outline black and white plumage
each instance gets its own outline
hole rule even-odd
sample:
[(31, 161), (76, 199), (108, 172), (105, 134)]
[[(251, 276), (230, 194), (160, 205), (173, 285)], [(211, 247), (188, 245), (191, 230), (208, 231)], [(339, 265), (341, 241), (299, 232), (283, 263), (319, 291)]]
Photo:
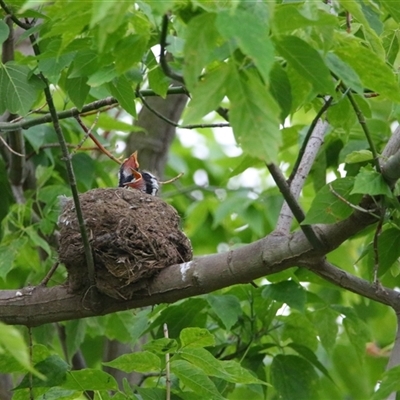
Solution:
[(139, 164), (137, 158), (137, 152), (134, 152), (131, 156), (126, 159), (121, 165), (118, 176), (119, 178), (119, 187), (128, 187), (139, 190), (143, 192), (154, 196), (158, 193), (159, 187), (159, 182), (157, 178), (152, 174), (148, 172), (144, 171), (139, 171)]

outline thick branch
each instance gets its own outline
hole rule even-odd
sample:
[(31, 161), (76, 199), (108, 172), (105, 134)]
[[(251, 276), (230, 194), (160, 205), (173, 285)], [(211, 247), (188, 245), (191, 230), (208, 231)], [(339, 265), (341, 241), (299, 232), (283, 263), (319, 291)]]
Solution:
[[(332, 250), (353, 235), (375, 221), (374, 217), (355, 211), (351, 217), (336, 224), (318, 226), (319, 236), (323, 239), (326, 248), (325, 252), (314, 250), (302, 232), (297, 232), (288, 237), (273, 233), (261, 240), (226, 253), (211, 255), (199, 258), (191, 262), (165, 268), (149, 283), (147, 288), (134, 292), (132, 300), (122, 302), (104, 296), (98, 310), (93, 310), (89, 308), (84, 295), (69, 294), (66, 285), (47, 288), (40, 286), (34, 288), (30, 287), (24, 289), (0, 291), (0, 320), (7, 323), (36, 326), (46, 323), (107, 314), (112, 312), (162, 303), (171, 303), (181, 299), (210, 292), (236, 284), (244, 283), (295, 266), (306, 265), (308, 260), (322, 257), (324, 253)], [(389, 291), (380, 298), (370, 297), (376, 300), (395, 306), (398, 299)], [(349, 284), (349, 288), (358, 294), (359, 287)], [(361, 294), (369, 296), (370, 292), (364, 290)]]

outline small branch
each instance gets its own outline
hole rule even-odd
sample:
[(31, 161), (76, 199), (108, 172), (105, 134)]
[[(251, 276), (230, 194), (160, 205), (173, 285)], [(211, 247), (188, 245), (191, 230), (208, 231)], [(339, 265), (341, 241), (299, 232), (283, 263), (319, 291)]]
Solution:
[(379, 237), (381, 233), (384, 220), (384, 213), (382, 213), (377, 225), (374, 233), (373, 244), (374, 259), (373, 276), (373, 281), (375, 285), (378, 285), (378, 277), (379, 263), (380, 265), (379, 258), (378, 243)]
[(368, 127), (364, 116), (356, 101), (355, 100), (353, 95), (350, 90), (348, 90), (342, 83), (341, 85), (345, 92), (346, 92), (352, 106), (355, 112), (360, 125), (365, 135), (370, 147), (373, 157), (374, 162), (376, 170), (380, 173), (381, 169), (379, 161), (379, 156), (378, 154), (370, 132)]
[(47, 286), (47, 285), (51, 278), (54, 274), (59, 265), (59, 262), (56, 262), (51, 268), (49, 271), (40, 283), (39, 286)]
[(165, 14), (162, 19), (161, 31), (160, 36), (160, 65), (163, 72), (166, 76), (174, 80), (179, 82), (184, 83), (184, 80), (182, 76), (174, 72), (170, 67), (167, 61), (166, 54), (166, 48), (168, 44), (166, 40), (167, 40), (168, 29), (169, 17)]
[(305, 152), (307, 148), (312, 135), (316, 128), (318, 123), (322, 124), (321, 123), (320, 119), (330, 106), (334, 97), (329, 97), (321, 108), (312, 122), (303, 141), (299, 154), (296, 160), (292, 171), (288, 179), (289, 186), (296, 175)]
[(298, 222), (302, 231), (307, 238), (311, 245), (316, 249), (322, 249), (325, 247), (314, 231), (310, 225), (302, 225), (301, 223), (305, 218), (304, 212), (293, 195), (282, 173), (278, 167), (274, 164), (267, 164), (267, 167), (291, 211)]
[(8, 7), (4, 1), (5, 0), (0, 0), (0, 6), (5, 12), (12, 20), (14, 23), (20, 27), (25, 30), (32, 28), (32, 24), (26, 23), (23, 22), (18, 19)]
[[(166, 368), (166, 400), (170, 400), (171, 396), (171, 388), (170, 369), (170, 354), (166, 352), (165, 356)], [(164, 323), (163, 327), (164, 337), (168, 339), (169, 338), (168, 327), (166, 323)]]
[[(88, 275), (90, 286), (95, 286), (95, 269), (93, 256), (88, 236), (80, 203), (79, 194), (77, 188), (75, 176), (70, 156), (61, 125), (60, 125), (57, 113), (51, 93), (49, 84), (46, 78), (40, 73), (40, 77), (45, 85), (44, 90), (45, 97), (47, 102), (55, 131), (58, 139), (65, 163), (67, 172), (68, 179), (71, 190), (78, 222), (84, 248), (85, 257), (88, 271)], [(36, 41), (35, 37), (31, 35), (30, 38), (34, 52), (36, 56), (40, 56), (40, 51)], [(92, 298), (92, 306), (95, 302), (95, 290), (91, 290)]]
[(84, 138), (80, 144), (80, 147), (78, 144), (78, 146), (74, 152), (80, 148), (83, 144), (84, 140), (89, 136), (96, 145), (100, 151), (111, 159), (119, 164), (122, 164), (121, 160), (118, 159), (111, 154), (97, 139), (92, 133), (91, 131), (96, 123), (97, 119), (89, 129), (88, 129), (79, 116), (75, 116), (76, 119), (86, 134)]
[[(118, 101), (113, 97), (107, 97), (107, 98), (96, 101), (83, 106), (81, 110), (74, 107), (68, 110), (61, 111), (56, 114), (59, 120), (70, 118), (72, 118), (78, 115), (84, 115), (89, 112), (113, 105), (117, 105)], [(15, 123), (0, 122), (0, 131), (13, 131), (18, 128), (25, 129), (46, 123), (52, 123), (52, 117), (50, 113), (48, 113), (40, 117), (31, 119), (23, 119)], [(167, 94), (187, 94), (186, 88), (180, 87), (172, 87), (168, 89)], [(144, 97), (155, 96), (159, 96), (152, 90), (147, 89), (139, 91)]]
[[(293, 177), (290, 184), (290, 190), (295, 200), (297, 200), (304, 185), (306, 179), (309, 173), (321, 146), (322, 146), (325, 134), (329, 126), (327, 122), (319, 119), (315, 125), (311, 136), (307, 141), (307, 146), (305, 149), (296, 173)], [(285, 202), (280, 212), (276, 227), (277, 231), (287, 234), (290, 230), (291, 223), (293, 218), (293, 215), (287, 202)]]
[(2, 136), (0, 136), (0, 140), (3, 144), (9, 151), (11, 153), (17, 156), (21, 157), (25, 157), (25, 155), (17, 152), (11, 148)]
[(181, 125), (170, 119), (169, 119), (160, 113), (148, 104), (148, 103), (138, 90), (136, 95), (140, 98), (144, 106), (150, 111), (162, 120), (175, 127), (177, 127), (183, 129), (188, 129), (207, 128), (211, 128), (215, 127), (219, 128), (226, 127), (230, 127), (230, 123), (221, 123), (203, 124)]

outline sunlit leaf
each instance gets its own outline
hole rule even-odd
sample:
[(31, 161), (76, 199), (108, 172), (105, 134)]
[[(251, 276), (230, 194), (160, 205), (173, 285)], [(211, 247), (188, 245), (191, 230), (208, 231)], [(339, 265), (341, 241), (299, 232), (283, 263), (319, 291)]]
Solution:
[(374, 170), (370, 167), (363, 167), (355, 178), (354, 186), (350, 194), (367, 194), (372, 196), (382, 194), (387, 196), (392, 197), (391, 191), (381, 174)]
[(304, 311), (306, 300), (306, 292), (301, 286), (297, 284), (293, 281), (285, 281), (277, 283), (264, 286), (262, 293), (263, 297), (272, 299), (286, 304), (300, 311)]
[(240, 303), (237, 297), (232, 295), (222, 295), (224, 296), (208, 295), (207, 300), (210, 304), (212, 309), (221, 320), (227, 330), (230, 330), (232, 326), (236, 323), (239, 317), (242, 313)]
[(214, 336), (206, 329), (200, 328), (186, 328), (181, 331), (180, 338), (182, 348), (183, 347), (200, 347), (215, 346), (215, 341)]
[(148, 351), (144, 351), (142, 352), (137, 352), (129, 354), (124, 354), (117, 358), (109, 362), (102, 363), (105, 365), (121, 370), (125, 372), (133, 372), (133, 371), (142, 373), (155, 372), (160, 370), (161, 366), (160, 358), (154, 354)]

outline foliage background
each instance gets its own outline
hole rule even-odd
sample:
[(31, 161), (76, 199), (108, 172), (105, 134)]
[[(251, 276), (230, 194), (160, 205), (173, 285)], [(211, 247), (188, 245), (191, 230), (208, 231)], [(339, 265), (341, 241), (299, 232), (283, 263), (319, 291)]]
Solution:
[[(283, 199), (264, 163), (278, 165), (288, 177), (294, 168), (302, 143), (309, 143), (308, 134), (323, 126), (324, 139), (302, 189), (299, 204), (307, 211), (306, 224), (330, 224), (347, 218), (354, 210), (325, 184), (332, 180), (334, 189), (356, 206), (364, 195), (372, 195), (382, 208), (379, 224), (365, 229), (326, 255), (330, 262), (354, 276), (366, 279), (375, 291), (398, 287), (399, 226), (396, 188), (383, 180), (378, 159), (396, 128), (399, 117), (400, 92), (398, 83), (400, 10), (389, 0), (303, 1), (83, 1), (14, 1), (1, 4), (0, 40), (3, 44), (0, 82), (1, 141), (0, 146), (0, 288), (13, 289), (38, 285), (57, 259), (56, 240), (59, 195), (70, 195), (74, 188), (60, 145), (55, 118), (45, 91), (51, 92), (64, 140), (68, 144), (78, 192), (117, 185), (118, 164), (103, 155), (88, 139), (77, 151), (85, 133), (74, 116), (82, 110), (81, 120), (113, 155), (127, 155), (138, 148), (141, 165), (164, 178), (186, 173), (177, 183), (164, 187), (161, 196), (178, 210), (197, 257), (238, 248), (271, 234), (279, 221)], [(254, 282), (234, 286), (178, 302), (83, 319), (47, 324), (29, 329), (0, 324), (0, 398), (73, 399), (85, 396), (101, 399), (246, 399), (382, 399), (399, 389), (397, 368), (384, 375), (396, 333), (396, 316), (392, 308), (341, 288), (340, 280), (333, 284), (303, 268), (293, 267)], [(48, 286), (65, 283), (66, 271), (59, 266)], [(165, 28), (168, 56), (165, 64), (158, 58)], [(175, 135), (175, 126), (154, 114), (154, 109), (180, 126)], [(299, 220), (290, 227), (299, 231)], [(29, 44), (30, 34), (37, 46)], [(12, 30), (16, 41), (9, 41)]]

